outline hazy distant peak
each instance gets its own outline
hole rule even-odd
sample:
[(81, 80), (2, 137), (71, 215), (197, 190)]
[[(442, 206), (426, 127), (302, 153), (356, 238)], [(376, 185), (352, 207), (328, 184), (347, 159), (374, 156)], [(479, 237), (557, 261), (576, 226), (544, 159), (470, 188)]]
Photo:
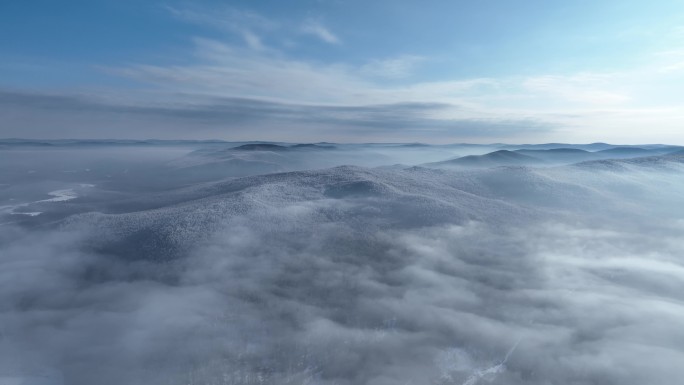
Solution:
[(527, 153), (564, 153), (585, 154), (590, 152), (582, 149), (574, 148), (568, 148), (562, 147), (564, 148), (542, 149), (525, 149), (515, 150), (515, 152), (524, 154)]
[(333, 145), (329, 144), (319, 144), (309, 143), (306, 143), (302, 144), (297, 144), (290, 146), (290, 148), (295, 149), (312, 149), (316, 150), (318, 149), (322, 150), (327, 149), (333, 149), (337, 148)]
[(424, 164), (427, 167), (444, 167), (481, 168), (503, 166), (517, 166), (539, 164), (544, 161), (535, 157), (508, 150), (498, 150), (493, 152), (482, 155), (471, 155), (449, 160)]
[(260, 143), (255, 144), (246, 144), (232, 148), (236, 150), (249, 151), (284, 151), (289, 148), (284, 146), (274, 144)]

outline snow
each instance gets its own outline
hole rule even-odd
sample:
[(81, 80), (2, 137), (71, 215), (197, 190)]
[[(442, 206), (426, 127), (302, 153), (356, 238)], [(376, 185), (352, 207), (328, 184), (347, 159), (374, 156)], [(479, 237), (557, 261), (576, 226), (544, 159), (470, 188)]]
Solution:
[[(74, 188), (62, 189), (51, 191), (46, 194), (52, 197), (51, 198), (29, 202), (20, 203), (12, 205), (8, 205), (0, 206), (0, 214), (19, 215), (34, 217), (41, 215), (44, 211), (17, 211), (35, 204), (65, 202), (78, 198), (78, 194), (75, 189), (86, 189), (95, 187), (95, 184), (80, 183)], [(9, 200), (13, 201), (16, 199), (11, 199)]]
[(57, 190), (49, 192), (48, 195), (53, 196), (53, 198), (42, 200), (36, 202), (61, 202), (71, 200), (79, 197), (73, 189), (64, 189), (62, 190)]

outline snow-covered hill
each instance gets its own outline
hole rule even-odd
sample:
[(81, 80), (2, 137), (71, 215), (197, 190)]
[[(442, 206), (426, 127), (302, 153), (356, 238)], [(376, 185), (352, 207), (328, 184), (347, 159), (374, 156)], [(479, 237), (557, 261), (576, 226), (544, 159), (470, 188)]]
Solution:
[[(24, 383), (130, 385), (259, 384), (387, 385), (401, 383), (430, 384), (664, 384), (683, 376), (684, 266), (681, 256), (684, 227), (684, 155), (676, 154), (620, 159), (600, 159), (559, 166), (544, 157), (543, 167), (515, 166), (448, 169), (382, 164), (381, 160), (414, 159), (431, 146), (333, 148), (321, 149), (280, 144), (285, 150), (217, 146), (171, 154), (127, 154), (126, 159), (104, 159), (102, 150), (82, 158), (79, 172), (63, 174), (55, 161), (31, 174), (0, 168), (9, 183), (0, 186), (0, 199), (38, 216), (1, 214), (0, 253), (0, 382)], [(261, 165), (237, 175), (244, 165), (230, 166), (236, 159)], [(582, 152), (538, 150), (544, 154), (587, 155)], [(21, 168), (20, 154), (1, 154)], [(334, 165), (355, 157), (362, 165)], [(438, 149), (435, 158), (453, 150)]]

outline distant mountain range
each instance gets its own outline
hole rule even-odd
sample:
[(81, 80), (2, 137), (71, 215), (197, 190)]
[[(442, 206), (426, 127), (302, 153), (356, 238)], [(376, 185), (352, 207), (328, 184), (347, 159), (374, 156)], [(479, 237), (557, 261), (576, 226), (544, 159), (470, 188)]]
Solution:
[(473, 155), (437, 162), (426, 163), (422, 166), (437, 168), (483, 168), (503, 166), (545, 166), (577, 163), (594, 160), (613, 159), (621, 159), (654, 156), (665, 155), (684, 151), (683, 147), (675, 146), (663, 146), (648, 148), (629, 146), (621, 146), (595, 151), (589, 151), (577, 148), (530, 149), (508, 150), (499, 150), (482, 155)]
[(505, 144), (501, 143), (483, 144), (458, 143), (448, 144), (402, 143), (332, 143), (328, 142), (306, 143), (294, 143), (271, 141), (236, 141), (214, 140), (180, 140), (146, 139), (137, 140), (133, 139), (36, 139), (6, 138), (0, 140), (0, 146), (79, 146), (96, 145), (125, 146), (158, 145), (228, 145), (232, 147), (248, 146), (246, 147), (261, 145), (267, 148), (272, 145), (284, 147), (318, 147), (322, 148), (340, 146), (371, 146), (417, 148), (439, 148), (450, 147), (477, 148), (494, 148), (502, 150), (541, 150), (564, 149), (578, 149), (593, 152), (618, 148), (652, 150), (676, 147), (680, 149), (684, 147), (661, 144), (621, 145), (603, 143), (578, 144), (562, 143), (524, 144)]

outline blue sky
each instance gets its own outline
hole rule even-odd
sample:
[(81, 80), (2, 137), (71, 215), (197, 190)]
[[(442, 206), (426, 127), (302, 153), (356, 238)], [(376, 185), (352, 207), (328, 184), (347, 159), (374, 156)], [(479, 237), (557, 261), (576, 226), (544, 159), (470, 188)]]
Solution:
[(680, 1), (512, 1), (356, 1), (336, 0), (266, 1), (228, 1), (37, 0), (1, 2), (0, 11), (0, 65), (0, 137), (69, 138), (167, 138), (247, 140), (385, 142), (578, 142), (607, 141), (623, 143), (667, 142), (684, 144), (684, 4)]

